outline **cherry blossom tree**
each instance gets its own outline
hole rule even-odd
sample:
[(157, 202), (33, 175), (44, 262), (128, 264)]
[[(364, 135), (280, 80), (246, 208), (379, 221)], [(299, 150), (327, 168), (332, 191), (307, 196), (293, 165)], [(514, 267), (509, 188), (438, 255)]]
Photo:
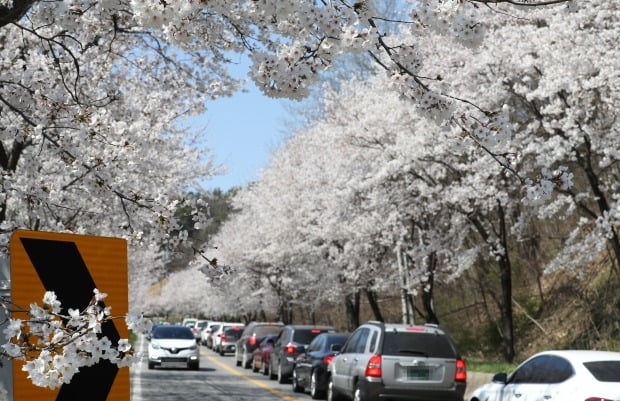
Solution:
[[(227, 53), (248, 51), (252, 60), (250, 76), (268, 96), (300, 99), (308, 95), (310, 86), (344, 54), (363, 53), (387, 73), (389, 89), (416, 105), (417, 112), (440, 124), (444, 122), (468, 137), (502, 168), (495, 169), (498, 175), (513, 166), (489, 147), (489, 142), (505, 143), (506, 114), (497, 98), (486, 109), (478, 104), (477, 91), (467, 91), (459, 97), (454, 90), (462, 76), (456, 69), (443, 76), (438, 68), (427, 68), (424, 45), (434, 44), (415, 38), (449, 36), (464, 45), (477, 46), (500, 13), (509, 13), (516, 7), (556, 6), (551, 14), (555, 27), (567, 20), (586, 31), (592, 23), (613, 23), (614, 5), (606, 6), (603, 18), (578, 19), (588, 14), (565, 14), (557, 9), (576, 10), (576, 2), (565, 0), (482, 0), (460, 1), (452, 0), (402, 1), (402, 19), (382, 18), (374, 1), (303, 2), (292, 0), (145, 1), (135, 0), (21, 1), (1, 0), (0, 5), (0, 157), (2, 196), (0, 200), (0, 243), (5, 249), (11, 232), (17, 228), (117, 235), (131, 239), (131, 247), (163, 243), (171, 249), (189, 239), (174, 213), (181, 208), (191, 211), (195, 225), (206, 224), (196, 199), (184, 199), (182, 192), (211, 174), (212, 168), (191, 132), (178, 123), (181, 117), (202, 112), (206, 100), (230, 94), (238, 84), (226, 74)], [(397, 191), (377, 179), (369, 158), (379, 154), (348, 146), (350, 159), (340, 167), (327, 163), (321, 168), (346, 175), (330, 175), (328, 195), (319, 197), (329, 214), (304, 216), (294, 200), (279, 204), (268, 197), (285, 182), (296, 182), (296, 199), (312, 199), (292, 167), (307, 166), (302, 151), (287, 153), (248, 198), (258, 209), (256, 226), (264, 236), (250, 243), (264, 246), (248, 250), (244, 262), (269, 269), (254, 285), (266, 279), (276, 292), (280, 313), (286, 316), (291, 300), (300, 295), (293, 283), (302, 267), (326, 260), (349, 271), (337, 276), (350, 295), (362, 288), (369, 294), (385, 285), (391, 274), (376, 270), (393, 254), (394, 237), (412, 242), (415, 235), (402, 229), (426, 215), (392, 217), (383, 195), (396, 196)], [(560, 130), (567, 143), (582, 138), (571, 154), (578, 159), (598, 204), (594, 217), (609, 239), (608, 243), (617, 249), (615, 198), (599, 196), (609, 189), (599, 181), (617, 157), (611, 151), (601, 157), (602, 171), (593, 171), (590, 155), (593, 129), (613, 133), (618, 127), (606, 105), (614, 89), (611, 83), (600, 84), (600, 69), (588, 67), (574, 76), (589, 75), (569, 98), (558, 88), (555, 94), (536, 92), (532, 97), (517, 84), (508, 103), (521, 95), (545, 115), (545, 122), (531, 120), (552, 133)], [(547, 192), (550, 183), (568, 192), (569, 175), (557, 162), (557, 173), (552, 170), (531, 184), (534, 196)], [(567, 120), (557, 108), (563, 100), (574, 111), (589, 110), (579, 117), (571, 113)], [(583, 194), (575, 191), (566, 194), (586, 213), (594, 210), (582, 202)], [(207, 272), (216, 280), (228, 270), (209, 262)], [(556, 85), (530, 73), (540, 89)], [(602, 89), (584, 98), (577, 93), (594, 85)], [(345, 177), (355, 170), (370, 172), (360, 180)], [(419, 243), (433, 244), (434, 235), (416, 236)], [(373, 225), (385, 219), (394, 225), (387, 230)], [(336, 160), (341, 154), (333, 148), (325, 154)], [(314, 192), (328, 188), (314, 180)], [(316, 228), (331, 230), (325, 235), (311, 231)], [(299, 221), (308, 222), (308, 229), (298, 229)], [(374, 222), (363, 217), (372, 209)], [(287, 249), (284, 239), (299, 245)], [(429, 247), (424, 257), (436, 255)], [(613, 62), (601, 71), (613, 71)], [(448, 46), (443, 56), (454, 54)], [(203, 255), (201, 263), (214, 261)]]

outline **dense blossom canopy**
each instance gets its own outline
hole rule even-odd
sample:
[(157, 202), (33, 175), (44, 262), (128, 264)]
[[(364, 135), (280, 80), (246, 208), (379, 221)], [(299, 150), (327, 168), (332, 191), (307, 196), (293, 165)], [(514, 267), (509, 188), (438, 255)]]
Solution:
[[(414, 270), (410, 282), (428, 286), (428, 260), (441, 260), (441, 275), (448, 280), (470, 265), (482, 248), (496, 256), (505, 251), (493, 237), (466, 250), (462, 235), (473, 215), (480, 220), (497, 212), (496, 206), (519, 208), (514, 199), (542, 200), (563, 191), (541, 214), (580, 209), (590, 217), (572, 234), (575, 241), (587, 230), (590, 244), (600, 250), (601, 236), (617, 243), (618, 205), (616, 172), (618, 125), (617, 118), (617, 6), (612, 2), (562, 0), (519, 1), (455, 0), (396, 1), (385, 16), (382, 1), (218, 0), (78, 0), (34, 1), (0, 0), (0, 244), (5, 247), (14, 228), (123, 236), (142, 249), (143, 263), (132, 261), (131, 280), (148, 284), (150, 269), (162, 250), (190, 241), (175, 212), (188, 211), (195, 228), (205, 225), (204, 205), (186, 192), (215, 172), (198, 134), (182, 126), (181, 118), (202, 112), (209, 99), (230, 95), (239, 85), (227, 72), (230, 53), (248, 52), (251, 60), (249, 75), (267, 96), (302, 99), (338, 58), (356, 52), (374, 64), (379, 74), (368, 82), (342, 82), (342, 90), (327, 90), (322, 118), (289, 143), (258, 182), (240, 193), (236, 203), (243, 210), (220, 234), (221, 253), (252, 277), (246, 290), (262, 296), (264, 307), (282, 308), (304, 296), (293, 283), (321, 269), (322, 300), (360, 288), (375, 290), (395, 286), (393, 263), (398, 254), (409, 255)], [(205, 262), (201, 258), (188, 277), (170, 283), (189, 283)], [(591, 185), (573, 189), (570, 184), (578, 173)], [(216, 281), (226, 271), (207, 268), (210, 279)], [(572, 67), (558, 74), (557, 65)], [(257, 306), (238, 304), (247, 310)]]

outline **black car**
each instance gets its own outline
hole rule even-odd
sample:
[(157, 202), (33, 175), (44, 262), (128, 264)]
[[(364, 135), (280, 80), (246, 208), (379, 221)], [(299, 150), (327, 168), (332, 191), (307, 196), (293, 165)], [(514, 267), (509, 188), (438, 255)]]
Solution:
[(317, 336), (309, 345), (306, 351), (302, 353), (296, 358), (292, 375), (292, 387), (294, 392), (303, 392), (309, 388), (311, 399), (320, 399), (325, 396), (327, 389), (327, 380), (328, 376), (327, 367), (336, 354), (349, 337), (349, 333), (322, 333)]
[(329, 332), (336, 332), (335, 327), (331, 326), (297, 325), (291, 324), (284, 327), (278, 338), (270, 355), (269, 374), (270, 379), (277, 379), (280, 384), (285, 383), (291, 377), (295, 360), (299, 354), (305, 351), (307, 347), (315, 337), (322, 333)]
[(244, 329), (239, 340), (236, 342), (235, 353), (236, 366), (242, 366), (248, 370), (251, 366), (253, 351), (257, 348), (262, 339), (267, 335), (278, 334), (282, 331), (284, 324), (280, 322), (250, 322)]

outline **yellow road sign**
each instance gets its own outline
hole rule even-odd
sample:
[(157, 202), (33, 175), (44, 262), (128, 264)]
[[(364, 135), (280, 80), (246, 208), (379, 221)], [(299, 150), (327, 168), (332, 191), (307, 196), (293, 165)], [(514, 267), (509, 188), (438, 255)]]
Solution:
[[(109, 295), (102, 301), (112, 309), (112, 316), (124, 316), (128, 313), (127, 245), (124, 239), (36, 231), (16, 230), (10, 240), (11, 292), (12, 302), (23, 309), (29, 309), (29, 305), (35, 302), (40, 305), (45, 291), (54, 291), (65, 312), (70, 308), (83, 310), (92, 298), (94, 288)], [(80, 369), (69, 384), (64, 384), (61, 388), (54, 390), (34, 386), (21, 369), (23, 364), (16, 360), (13, 365), (14, 401), (76, 401), (80, 400), (99, 401), (128, 401), (130, 397), (129, 370), (125, 368), (121, 369), (107, 361), (103, 361), (93, 366)], [(114, 345), (121, 338), (129, 338), (123, 319), (102, 325), (102, 335), (108, 337)], [(14, 313), (14, 318), (25, 319), (25, 314)]]

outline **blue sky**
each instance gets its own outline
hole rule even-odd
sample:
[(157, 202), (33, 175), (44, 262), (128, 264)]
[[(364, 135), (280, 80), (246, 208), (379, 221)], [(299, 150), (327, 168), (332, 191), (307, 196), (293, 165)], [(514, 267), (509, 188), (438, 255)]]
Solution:
[[(206, 114), (194, 120), (196, 124), (206, 130), (206, 146), (210, 148), (217, 163), (228, 171), (204, 183), (207, 190), (219, 188), (225, 191), (235, 186), (242, 186), (256, 179), (260, 170), (268, 165), (271, 153), (281, 144), (286, 132), (286, 118), (285, 100), (266, 98), (250, 81), (247, 86), (248, 92), (239, 92), (232, 97), (220, 99), (207, 103), (208, 110)], [(245, 59), (240, 66), (232, 72), (235, 77), (247, 79), (247, 66)]]

